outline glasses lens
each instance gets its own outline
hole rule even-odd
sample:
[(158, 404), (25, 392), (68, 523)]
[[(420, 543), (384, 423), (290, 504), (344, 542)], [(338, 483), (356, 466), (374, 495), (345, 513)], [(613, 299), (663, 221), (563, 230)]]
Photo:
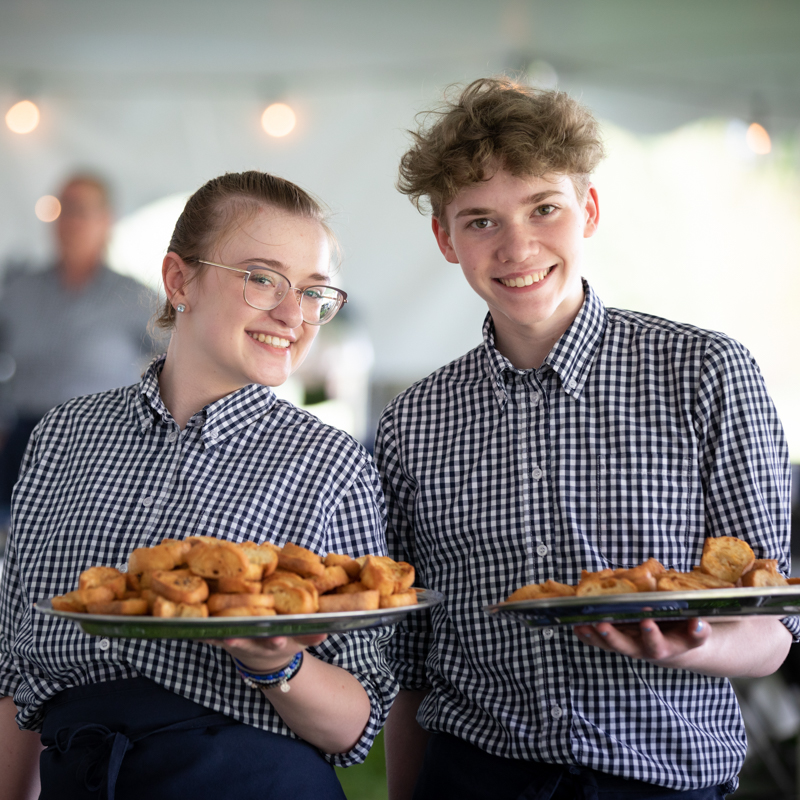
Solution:
[(322, 324), (332, 319), (343, 303), (343, 295), (337, 289), (323, 286), (311, 286), (302, 291), (300, 304), (304, 321), (313, 324)]
[(245, 288), (245, 297), (248, 303), (258, 309), (269, 310), (279, 305), (286, 295), (289, 289), (289, 285), (285, 278), (278, 273), (265, 269), (251, 269)]

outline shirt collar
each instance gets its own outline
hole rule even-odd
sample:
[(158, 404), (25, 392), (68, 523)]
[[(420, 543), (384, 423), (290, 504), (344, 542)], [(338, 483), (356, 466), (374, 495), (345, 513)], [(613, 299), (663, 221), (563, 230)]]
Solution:
[[(565, 392), (576, 398), (580, 397), (599, 346), (603, 338), (607, 322), (607, 312), (602, 302), (585, 279), (583, 283), (585, 300), (574, 321), (553, 347), (544, 362), (558, 375)], [(518, 369), (495, 348), (495, 330), (491, 313), (487, 313), (483, 327), (484, 348), (488, 361), (488, 368), (495, 394), (500, 403), (504, 404), (506, 400), (505, 376), (508, 372), (520, 374), (531, 371)]]
[[(278, 399), (270, 387), (258, 384), (252, 384), (209, 404), (191, 417), (186, 427), (202, 428), (201, 438), (206, 447), (211, 447), (231, 436), (242, 427), (263, 416), (270, 410)], [(152, 361), (145, 372), (139, 385), (136, 413), (139, 427), (142, 434), (161, 421), (174, 422), (161, 397), (158, 381), (166, 356), (162, 354)]]

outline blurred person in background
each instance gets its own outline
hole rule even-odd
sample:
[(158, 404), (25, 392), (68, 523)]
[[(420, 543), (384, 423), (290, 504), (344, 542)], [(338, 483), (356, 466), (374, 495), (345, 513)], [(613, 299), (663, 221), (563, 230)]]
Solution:
[(158, 346), (148, 332), (148, 323), (157, 303), (155, 293), (133, 279), (114, 272), (103, 261), (113, 219), (108, 185), (96, 175), (81, 173), (68, 177), (59, 195), (62, 210), (55, 224), (56, 261), (44, 271), (15, 273), (7, 279), (0, 294), (0, 352), (4, 355), (9, 375), (3, 421), (5, 429), (0, 450), (0, 527), (7, 522), (12, 490), (17, 479), (20, 462), (31, 431), (49, 409), (73, 397), (90, 394), (137, 382), (145, 365)]

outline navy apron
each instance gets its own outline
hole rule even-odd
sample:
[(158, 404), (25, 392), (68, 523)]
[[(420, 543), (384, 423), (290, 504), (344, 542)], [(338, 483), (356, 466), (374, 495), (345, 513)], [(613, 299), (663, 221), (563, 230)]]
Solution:
[(432, 733), (429, 739), (422, 768), (413, 795), (413, 800), (440, 800), (454, 796), (462, 800), (572, 800), (666, 800), (672, 798), (683, 800), (718, 800), (725, 797), (720, 786), (682, 792), (635, 780), (629, 780), (589, 769), (504, 758), (490, 754), (465, 741), (448, 734)]
[(333, 768), (314, 747), (302, 741), (248, 726), (179, 696), (143, 677), (93, 684), (64, 691), (47, 703), (42, 733), (43, 752), (40, 759), (41, 800), (178, 800), (182, 798), (223, 800), (231, 796), (241, 800), (346, 800)]

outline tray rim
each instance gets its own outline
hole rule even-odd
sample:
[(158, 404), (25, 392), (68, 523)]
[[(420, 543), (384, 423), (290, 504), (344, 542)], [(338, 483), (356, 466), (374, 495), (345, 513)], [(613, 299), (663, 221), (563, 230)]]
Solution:
[[(127, 616), (119, 615), (100, 615), (56, 610), (52, 608), (51, 597), (32, 603), (33, 610), (49, 617), (71, 621), (88, 634), (119, 638), (172, 639), (190, 639), (193, 628), (203, 632), (202, 638), (227, 638), (262, 637), (319, 633), (344, 633), (367, 628), (393, 625), (408, 614), (429, 609), (443, 602), (445, 597), (437, 591), (417, 588), (418, 604), (384, 609), (256, 617), (159, 618), (146, 615)], [(101, 632), (112, 630), (123, 630), (128, 627), (132, 629), (145, 627), (165, 630), (165, 636)], [(213, 636), (207, 630), (216, 628), (221, 632)], [(245, 633), (223, 633), (234, 629)], [(171, 637), (169, 631), (182, 633)]]
[[(495, 603), (483, 606), (483, 610), (491, 616), (516, 618), (532, 626), (577, 625), (603, 621), (620, 622), (651, 618), (664, 620), (697, 617), (742, 617), (760, 614), (783, 617), (800, 615), (800, 585), (768, 587), (738, 587), (731, 589), (711, 589), (676, 592), (651, 592), (583, 597), (570, 596)], [(682, 609), (653, 608), (649, 614), (642, 606), (685, 603)], [(732, 602), (726, 605), (720, 601), (734, 601), (738, 599), (755, 601), (739, 606)], [(786, 598), (784, 603), (765, 605), (763, 600)], [(559, 621), (558, 616), (586, 618), (579, 620)], [(624, 619), (615, 619), (614, 615), (624, 615)], [(596, 611), (581, 611), (597, 607)]]

